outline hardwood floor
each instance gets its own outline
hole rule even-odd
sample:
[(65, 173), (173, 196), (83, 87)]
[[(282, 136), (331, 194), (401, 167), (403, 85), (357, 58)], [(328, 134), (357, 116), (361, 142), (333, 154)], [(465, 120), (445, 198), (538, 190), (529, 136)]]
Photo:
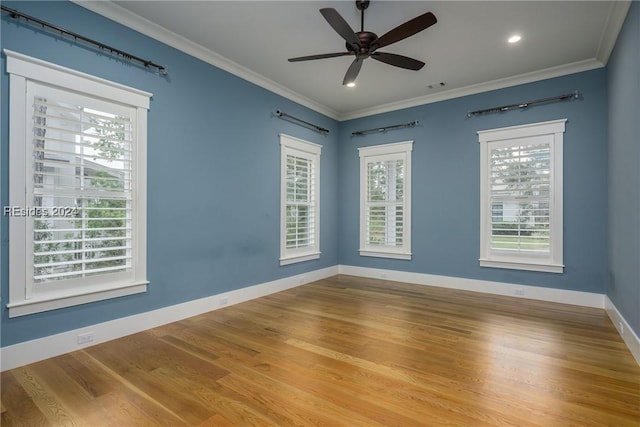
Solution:
[(640, 369), (603, 310), (345, 276), (334, 277), (226, 308), (6, 372), (1, 374), (1, 426), (254, 426), (431, 426), (450, 425), (473, 426), (640, 426)]

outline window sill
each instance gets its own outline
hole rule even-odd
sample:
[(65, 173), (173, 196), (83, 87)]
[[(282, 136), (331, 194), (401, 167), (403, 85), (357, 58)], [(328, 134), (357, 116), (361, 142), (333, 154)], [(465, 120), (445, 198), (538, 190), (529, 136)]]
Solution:
[(33, 314), (51, 310), (114, 298), (146, 292), (149, 281), (130, 283), (116, 287), (111, 287), (107, 289), (100, 289), (81, 294), (64, 294), (60, 293), (44, 295), (26, 300), (7, 304), (10, 318)]
[(539, 263), (527, 262), (522, 261), (518, 262), (512, 261), (500, 261), (485, 259), (479, 259), (480, 267), (498, 268), (531, 271), (554, 273), (564, 273), (564, 264)]
[(282, 266), (310, 260), (319, 259), (320, 257), (320, 252), (313, 252), (315, 253), (310, 253), (291, 256), (280, 258), (280, 266)]
[(390, 252), (384, 251), (380, 251), (366, 250), (360, 249), (359, 252), (360, 256), (374, 257), (385, 258), (397, 259), (406, 260), (411, 260), (413, 254), (409, 253)]

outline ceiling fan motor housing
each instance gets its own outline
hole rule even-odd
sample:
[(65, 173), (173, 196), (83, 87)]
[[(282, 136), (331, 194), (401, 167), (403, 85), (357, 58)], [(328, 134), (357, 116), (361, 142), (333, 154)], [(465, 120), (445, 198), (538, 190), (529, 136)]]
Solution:
[(363, 31), (355, 33), (359, 41), (359, 50), (352, 46), (347, 41), (346, 46), (347, 50), (355, 53), (361, 55), (365, 55), (369, 53), (369, 49), (372, 42), (378, 38), (376, 34), (372, 32), (366, 31)]

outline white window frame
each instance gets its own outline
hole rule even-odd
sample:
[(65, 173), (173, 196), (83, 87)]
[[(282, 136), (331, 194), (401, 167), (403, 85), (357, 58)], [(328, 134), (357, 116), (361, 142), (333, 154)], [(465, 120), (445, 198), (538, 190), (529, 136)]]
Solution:
[[(563, 141), (566, 119), (565, 119), (487, 130), (477, 132), (480, 145), (480, 252), (479, 264), (483, 267), (488, 267), (557, 273), (562, 273), (564, 269), (563, 258)], [(525, 251), (491, 250), (491, 227), (490, 176), (490, 153), (493, 148), (528, 145), (541, 140), (548, 141), (551, 147), (550, 170), (550, 197), (549, 201), (550, 229), (550, 244), (548, 253), (544, 254)]]
[(33, 269), (32, 240), (31, 234), (33, 219), (27, 215), (21, 216), (11, 215), (9, 219), (9, 304), (9, 317), (15, 317), (118, 297), (146, 292), (148, 283), (146, 276), (146, 160), (147, 114), (151, 94), (119, 84), (5, 49), (9, 79), (9, 140), (9, 206), (29, 208), (32, 203), (26, 194), (31, 194), (32, 132), (32, 100), (27, 99), (27, 88), (35, 84), (50, 87), (73, 94), (123, 105), (134, 109), (136, 127), (133, 171), (135, 183), (133, 201), (134, 205), (132, 247), (133, 258), (131, 272), (116, 282), (96, 281), (94, 276), (85, 281), (80, 278), (81, 287), (56, 287), (52, 290), (40, 287), (34, 292), (32, 273)]
[[(317, 144), (284, 134), (280, 134), (281, 158), (281, 215), (280, 238), (280, 256), (279, 260), (281, 266), (320, 258), (320, 248), (320, 160), (322, 145)], [(286, 166), (287, 158), (290, 155), (306, 159), (312, 164), (311, 185), (311, 203), (313, 223), (309, 225), (312, 229), (310, 245), (294, 248), (287, 248), (287, 238), (286, 213), (287, 209), (286, 186), (287, 171)]]
[[(412, 259), (411, 244), (411, 161), (413, 145), (413, 141), (402, 141), (404, 142), (391, 143), (358, 148), (360, 160), (360, 238), (359, 255), (364, 256), (408, 260)], [(368, 243), (367, 219), (368, 204), (367, 200), (368, 188), (368, 163), (400, 159), (404, 161), (404, 183), (402, 207), (404, 216), (402, 246), (382, 245), (372, 245)]]

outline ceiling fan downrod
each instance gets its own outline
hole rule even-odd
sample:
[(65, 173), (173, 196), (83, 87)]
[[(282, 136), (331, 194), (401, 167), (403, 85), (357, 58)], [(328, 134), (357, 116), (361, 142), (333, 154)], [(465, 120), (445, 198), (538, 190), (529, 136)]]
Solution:
[(357, 9), (361, 11), (361, 32), (364, 32), (364, 10), (365, 10), (369, 7), (370, 1), (371, 0), (356, 0), (356, 5)]

